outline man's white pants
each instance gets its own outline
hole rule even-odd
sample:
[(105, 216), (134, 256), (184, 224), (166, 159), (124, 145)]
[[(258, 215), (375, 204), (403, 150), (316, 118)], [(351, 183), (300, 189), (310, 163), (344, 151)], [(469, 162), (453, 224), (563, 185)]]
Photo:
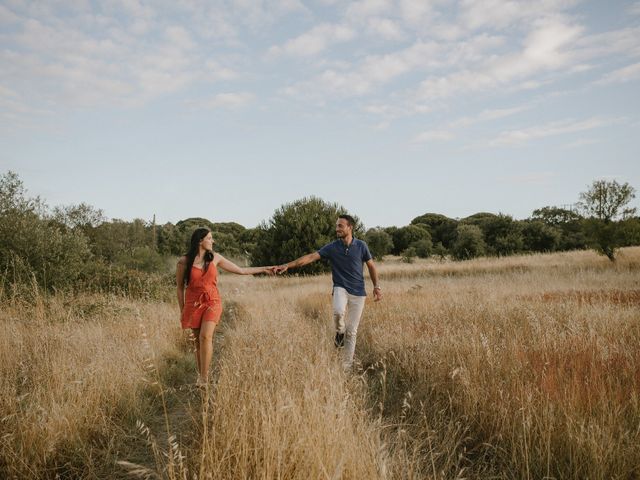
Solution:
[(333, 292), (333, 315), (335, 324), (336, 332), (345, 334), (343, 353), (343, 366), (346, 370), (352, 366), (355, 349), (357, 330), (365, 304), (366, 297), (351, 295), (343, 287), (334, 287)]

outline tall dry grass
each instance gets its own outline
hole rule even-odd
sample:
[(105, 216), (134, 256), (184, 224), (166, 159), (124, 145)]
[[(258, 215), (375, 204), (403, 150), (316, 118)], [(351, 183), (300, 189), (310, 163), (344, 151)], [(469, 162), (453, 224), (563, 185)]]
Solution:
[[(379, 265), (385, 296), (382, 303), (367, 303), (358, 338), (356, 372), (344, 374), (331, 344), (330, 277), (253, 278), (222, 275), (220, 284), (226, 309), (217, 337), (212, 387), (197, 393), (190, 386), (195, 370), (184, 336), (179, 332), (174, 305), (85, 297), (55, 297), (28, 305), (3, 305), (0, 342), (0, 416), (2, 428), (0, 471), (14, 477), (91, 477), (131, 475), (148, 478), (544, 478), (637, 478), (640, 474), (640, 326), (640, 248), (625, 249), (616, 265), (589, 252), (476, 260), (462, 263), (421, 262), (409, 265), (389, 261)], [(139, 322), (145, 325), (147, 340), (143, 342)]]
[(176, 329), (176, 308), (163, 303), (136, 303), (126, 299), (86, 295), (78, 296), (61, 295), (50, 297), (34, 292), (27, 302), (15, 301), (3, 303), (0, 318), (0, 478), (112, 478), (116, 472), (115, 461), (123, 455), (143, 459), (148, 457), (148, 448), (134, 439), (136, 421), (153, 421), (162, 405), (158, 394), (158, 374), (162, 368), (165, 381), (171, 370), (171, 358), (177, 363), (184, 355), (184, 340)]

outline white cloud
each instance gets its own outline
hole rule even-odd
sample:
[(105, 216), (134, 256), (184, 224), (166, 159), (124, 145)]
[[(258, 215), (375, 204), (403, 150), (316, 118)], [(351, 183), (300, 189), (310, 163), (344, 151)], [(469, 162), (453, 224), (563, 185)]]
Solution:
[(404, 39), (405, 35), (399, 24), (387, 18), (373, 17), (368, 22), (368, 31), (374, 35), (387, 40), (395, 41)]
[(379, 16), (388, 13), (393, 7), (393, 2), (390, 0), (360, 0), (355, 2), (351, 2), (346, 12), (346, 17), (352, 19), (350, 20), (359, 21), (372, 16)]
[(483, 62), (469, 62), (477, 68), (462, 70), (445, 76), (428, 78), (420, 84), (416, 96), (421, 99), (427, 99), (442, 98), (463, 92), (469, 93), (492, 89), (498, 87), (509, 85), (514, 81), (523, 79), (550, 70), (558, 69), (570, 63), (572, 57), (569, 48), (570, 43), (577, 38), (581, 31), (579, 26), (550, 22), (538, 26), (525, 40), (521, 51), (517, 53), (511, 53), (487, 59)]
[(440, 48), (438, 44), (434, 42), (426, 43), (419, 41), (409, 47), (386, 55), (373, 55), (366, 57), (358, 66), (350, 66), (340, 69), (328, 69), (309, 81), (299, 82), (285, 89), (285, 93), (296, 96), (308, 97), (309, 93), (315, 98), (322, 95), (337, 95), (341, 97), (358, 96), (371, 93), (374, 89), (414, 70), (428, 68), (438, 63), (437, 56)]
[(309, 56), (316, 55), (328, 48), (331, 44), (346, 42), (352, 40), (355, 36), (355, 31), (349, 27), (344, 25), (322, 24), (299, 36), (286, 42), (283, 46), (274, 46), (270, 48), (268, 54), (271, 56), (286, 55), (301, 56)]
[(429, 130), (423, 132), (419, 134), (413, 139), (413, 143), (422, 143), (436, 141), (446, 141), (450, 140), (454, 138), (453, 132), (446, 130)]
[(576, 141), (570, 142), (565, 145), (565, 148), (578, 148), (595, 144), (599, 143), (602, 141), (600, 139), (592, 138), (581, 138), (577, 140)]
[(400, 0), (400, 9), (403, 20), (409, 25), (416, 26), (424, 24), (426, 19), (432, 14), (432, 7), (431, 2), (424, 0)]
[(628, 7), (627, 11), (631, 14), (634, 15), (640, 15), (640, 2), (636, 2), (634, 3)]
[(453, 128), (467, 127), (474, 124), (500, 119), (522, 112), (530, 108), (530, 105), (519, 106), (510, 108), (498, 109), (490, 109), (484, 110), (477, 115), (473, 116), (468, 116), (460, 118), (449, 123), (449, 126)]
[(565, 120), (552, 122), (542, 125), (534, 126), (523, 129), (505, 131), (489, 142), (489, 146), (501, 146), (520, 145), (535, 140), (553, 136), (595, 129), (610, 125), (619, 120), (617, 120), (594, 117), (584, 120)]
[(595, 83), (602, 85), (622, 83), (628, 82), (640, 79), (640, 62), (612, 71), (598, 81)]
[(194, 48), (195, 44), (190, 34), (184, 27), (177, 25), (172, 25), (165, 30), (165, 34), (169, 42), (173, 45), (180, 49), (185, 50), (190, 50)]
[(252, 93), (246, 92), (230, 92), (228, 93), (220, 93), (209, 99), (204, 100), (200, 102), (190, 102), (190, 105), (206, 109), (229, 108), (234, 109), (243, 107), (254, 101), (255, 97)]
[(563, 11), (576, 4), (576, 0), (463, 0), (460, 5), (460, 17), (463, 24), (468, 28), (473, 30), (482, 28), (497, 29), (513, 28), (519, 22), (527, 23), (532, 20), (546, 17), (557, 16)]

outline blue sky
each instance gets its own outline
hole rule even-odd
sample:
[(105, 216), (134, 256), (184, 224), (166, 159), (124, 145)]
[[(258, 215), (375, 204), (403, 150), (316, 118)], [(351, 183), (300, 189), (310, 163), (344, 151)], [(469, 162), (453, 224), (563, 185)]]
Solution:
[(214, 221), (236, 221), (250, 228), (269, 218), (280, 205), (312, 194), (343, 205), (370, 226), (406, 225), (415, 216), (431, 211), (459, 218), (484, 210), (526, 219), (536, 207), (572, 204), (594, 179), (608, 178), (640, 187), (640, 2), (552, 0), (419, 0), (254, 0), (158, 0), (148, 3), (136, 0), (1, 1), (0, 7), (0, 171), (16, 170), (31, 194), (41, 196), (52, 206), (85, 202), (103, 209), (108, 218), (153, 218), (162, 223), (200, 215)]

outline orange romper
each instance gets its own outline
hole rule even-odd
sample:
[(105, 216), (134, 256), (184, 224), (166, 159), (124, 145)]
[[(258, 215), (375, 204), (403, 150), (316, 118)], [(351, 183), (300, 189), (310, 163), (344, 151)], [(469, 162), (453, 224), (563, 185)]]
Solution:
[(196, 329), (200, 328), (202, 321), (210, 321), (215, 323), (219, 322), (222, 311), (222, 305), (220, 296), (217, 287), (217, 270), (214, 264), (210, 263), (206, 271), (195, 266), (192, 267), (191, 271), (190, 280), (185, 292), (185, 301), (181, 319), (182, 328), (185, 329), (191, 328)]

